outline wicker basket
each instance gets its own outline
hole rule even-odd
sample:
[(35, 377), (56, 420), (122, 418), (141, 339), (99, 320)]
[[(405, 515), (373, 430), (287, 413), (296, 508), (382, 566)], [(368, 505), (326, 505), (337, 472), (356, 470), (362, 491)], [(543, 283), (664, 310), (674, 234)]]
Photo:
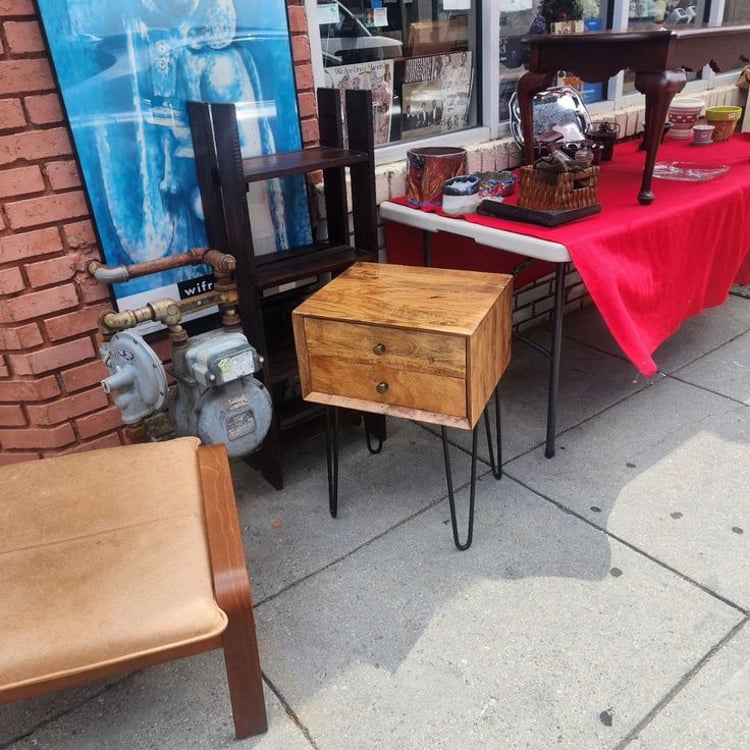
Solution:
[(553, 173), (546, 170), (539, 170), (532, 166), (522, 166), (520, 170), (520, 185), (518, 207), (543, 210), (563, 210), (587, 207), (597, 203), (597, 190), (600, 166), (592, 166), (576, 172)]

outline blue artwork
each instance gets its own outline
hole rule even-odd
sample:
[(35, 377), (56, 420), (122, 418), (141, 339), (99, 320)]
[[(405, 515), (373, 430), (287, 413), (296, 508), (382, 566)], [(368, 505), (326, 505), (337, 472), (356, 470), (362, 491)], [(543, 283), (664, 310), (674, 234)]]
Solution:
[[(94, 0), (37, 0), (71, 128), (106, 264), (113, 265), (139, 263), (207, 244), (185, 102), (195, 100), (238, 103), (243, 156), (298, 150), (301, 142), (285, 0), (120, 0), (114, 4)], [(256, 251), (269, 252), (311, 243), (310, 216), (302, 177), (257, 184), (249, 196)], [(176, 296), (176, 289), (190, 293), (190, 280), (208, 272), (190, 267), (139, 278), (114, 287), (119, 309), (137, 306), (158, 296)]]

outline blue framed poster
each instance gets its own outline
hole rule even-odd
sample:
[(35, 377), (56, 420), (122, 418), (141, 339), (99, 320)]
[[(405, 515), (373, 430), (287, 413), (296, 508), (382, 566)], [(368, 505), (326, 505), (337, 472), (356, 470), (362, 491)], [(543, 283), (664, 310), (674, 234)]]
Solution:
[[(285, 0), (119, 0), (110, 4), (99, 0), (36, 0), (64, 103), (104, 259), (108, 265), (132, 264), (179, 253), (207, 244), (185, 101), (235, 102), (238, 106), (243, 157), (301, 149), (300, 127)], [(303, 176), (259, 183), (249, 197), (254, 241), (258, 254), (311, 243), (311, 224)], [(113, 287), (118, 309), (130, 309), (162, 297), (183, 298), (207, 289), (201, 278), (211, 269), (188, 267), (137, 278)]]

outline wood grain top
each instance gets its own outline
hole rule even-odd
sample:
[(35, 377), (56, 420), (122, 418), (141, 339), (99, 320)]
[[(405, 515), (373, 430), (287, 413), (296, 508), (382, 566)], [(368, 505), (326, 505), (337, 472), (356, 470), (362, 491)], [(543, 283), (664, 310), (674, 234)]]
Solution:
[(505, 274), (360, 262), (354, 265), (330, 282), (295, 309), (294, 314), (354, 322), (364, 322), (398, 328), (429, 330), (471, 336), (499, 296), (512, 281), (512, 276)]

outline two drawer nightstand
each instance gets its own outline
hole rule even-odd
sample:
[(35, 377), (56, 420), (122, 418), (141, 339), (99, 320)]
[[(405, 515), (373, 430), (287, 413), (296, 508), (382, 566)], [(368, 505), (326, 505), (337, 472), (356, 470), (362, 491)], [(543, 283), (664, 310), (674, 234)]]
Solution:
[[(477, 427), (480, 416), (485, 415), (493, 474), (501, 477), (499, 399), (495, 398), (498, 454), (495, 458), (486, 408), (510, 359), (512, 276), (501, 274), (359, 262), (338, 276), (293, 310), (293, 324), (302, 393), (304, 399), (329, 406), (327, 435), (330, 511), (336, 516), (338, 475), (336, 406), (417, 420), (441, 425), (455, 546), (466, 549), (472, 542), (476, 473)], [(473, 430), (469, 525), (466, 541), (461, 544), (458, 534), (446, 426)]]

